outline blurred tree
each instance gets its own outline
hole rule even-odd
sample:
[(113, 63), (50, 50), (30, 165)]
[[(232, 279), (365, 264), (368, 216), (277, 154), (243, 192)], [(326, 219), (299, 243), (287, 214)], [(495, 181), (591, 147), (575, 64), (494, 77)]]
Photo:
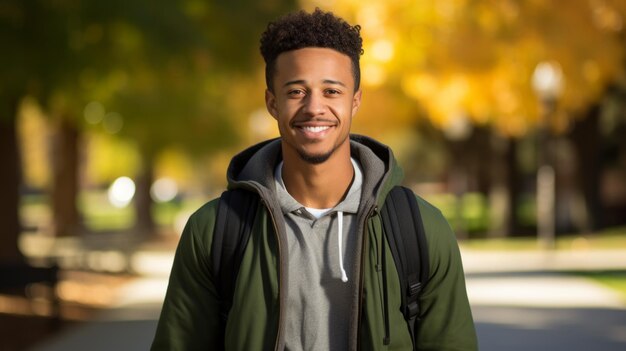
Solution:
[[(521, 136), (533, 130), (540, 118), (537, 100), (530, 83), (532, 73), (538, 63), (548, 60), (557, 61), (562, 68), (566, 83), (560, 103), (561, 110), (576, 111), (583, 109), (602, 95), (606, 86), (617, 76), (623, 73), (624, 45), (618, 34), (623, 30), (621, 22), (626, 14), (626, 6), (620, 1), (571, 1), (565, 8), (559, 1), (489, 1), (450, 0), (415, 3), (405, 2), (361, 2), (355, 12), (359, 23), (363, 23), (367, 54), (364, 58), (364, 74), (381, 70), (387, 84), (400, 84), (406, 95), (419, 101), (427, 110), (427, 117), (443, 130), (459, 118), (469, 118), (475, 124), (492, 124), (497, 131), (505, 135)], [(562, 118), (572, 118), (573, 114), (564, 114), (552, 122), (555, 130), (564, 131), (569, 123)]]
[(4, 171), (0, 173), (0, 200), (0, 224), (4, 228), (0, 236), (0, 262), (5, 263), (19, 263), (23, 261), (23, 257), (18, 249), (17, 242), (21, 227), (18, 210), (19, 205), (20, 173), (20, 163), (17, 143), (16, 126), (17, 111), (21, 98), (26, 95), (29, 84), (29, 71), (36, 57), (26, 44), (30, 36), (26, 28), (25, 17), (24, 13), (29, 4), (16, 1), (5, 1), (0, 8), (0, 40), (3, 44), (3, 53), (0, 57), (0, 74), (3, 78), (3, 83), (0, 87), (0, 150)]
[(142, 232), (151, 232), (154, 227), (151, 212), (150, 186), (154, 179), (154, 159), (164, 148), (174, 145), (193, 153), (210, 153), (221, 147), (235, 144), (243, 134), (239, 129), (244, 117), (234, 115), (241, 105), (248, 105), (248, 101), (232, 100), (233, 92), (253, 79), (250, 74), (259, 62), (257, 40), (268, 21), (280, 13), (293, 9), (293, 1), (281, 1), (266, 3), (239, 1), (226, 2), (181, 1), (172, 8), (135, 9), (138, 14), (150, 13), (150, 21), (139, 27), (133, 21), (119, 28), (119, 38), (135, 38), (131, 44), (124, 47), (123, 55), (125, 62), (122, 67), (127, 78), (124, 86), (116, 91), (111, 100), (112, 105), (121, 112), (124, 125), (119, 135), (132, 138), (139, 146), (143, 161), (137, 179), (136, 209), (137, 213), (137, 229)]
[[(111, 63), (106, 56), (106, 47), (100, 40), (101, 34), (98, 28), (93, 26), (92, 18), (82, 23), (84, 12), (83, 2), (74, 0), (62, 1), (33, 1), (4, 1), (0, 10), (3, 28), (2, 32), (7, 38), (7, 49), (0, 64), (9, 79), (5, 83), (4, 90), (13, 90), (18, 100), (29, 94), (36, 97), (49, 115), (55, 128), (52, 144), (52, 169), (51, 200), (54, 222), (53, 229), (56, 235), (72, 235), (76, 233), (80, 222), (76, 202), (78, 191), (78, 153), (80, 123), (85, 99), (90, 95), (90, 91), (84, 89), (84, 84), (91, 73), (91, 78), (96, 78), (110, 67)], [(8, 118), (13, 119), (16, 114), (15, 110)]]
[[(414, 2), (400, 1), (381, 2), (372, 0), (355, 1), (345, 0), (335, 2), (334, 10), (362, 25), (366, 53), (362, 60), (363, 82), (370, 87), (401, 92), (422, 107), (423, 113), (414, 113), (411, 118), (426, 118), (446, 136), (468, 121), (475, 126), (483, 126), (503, 137), (514, 139), (531, 136), (545, 123), (554, 134), (568, 133), (579, 118), (586, 118), (585, 111), (602, 99), (607, 87), (625, 74), (626, 43), (625, 39), (626, 2), (618, 0), (575, 0), (564, 4), (558, 1), (468, 0), (446, 0)], [(546, 121), (530, 82), (535, 66), (544, 61), (556, 62), (561, 69), (565, 82), (552, 119)], [(489, 170), (488, 174), (511, 174), (506, 179), (515, 182), (514, 168), (503, 171), (496, 169), (503, 164), (513, 165), (517, 162), (498, 163), (487, 157), (477, 158), (477, 168)], [(387, 113), (384, 120), (391, 124), (406, 119)], [(510, 206), (509, 218), (515, 218), (515, 206)], [(518, 194), (510, 193), (508, 202), (516, 201)], [(519, 189), (514, 184), (507, 184), (508, 189)], [(490, 150), (484, 149), (478, 153), (488, 155)], [(598, 176), (585, 176), (591, 182)], [(319, 1), (312, 0), (311, 5), (323, 4)], [(360, 115), (367, 115), (367, 110), (362, 108)], [(511, 222), (510, 230), (515, 230), (516, 224)], [(481, 143), (483, 147), (490, 148), (490, 143)], [(504, 158), (511, 160), (514, 153)]]
[[(196, 149), (206, 149), (232, 139), (236, 134), (228, 131), (227, 110), (220, 98), (229, 89), (217, 83), (228, 82), (228, 73), (249, 66), (259, 33), (269, 18), (294, 6), (294, 1), (273, 1), (260, 4), (251, 1), (211, 2), (192, 0), (166, 1), (125, 1), (91, 2), (76, 0), (49, 1), (41, 0), (7, 0), (0, 3), (0, 36), (4, 48), (0, 63), (3, 84), (0, 88), (0, 129), (3, 155), (8, 171), (2, 173), (1, 186), (6, 188), (0, 202), (4, 230), (1, 244), (3, 257), (19, 257), (16, 243), (19, 232), (18, 208), (19, 168), (15, 138), (16, 109), (21, 98), (27, 95), (35, 96), (45, 108), (55, 127), (52, 200), (56, 235), (70, 235), (75, 233), (79, 222), (76, 200), (78, 189), (78, 151), (85, 107), (90, 102), (106, 102), (109, 108), (101, 123), (108, 132), (116, 133), (123, 127), (123, 135), (137, 140), (145, 159), (138, 195), (140, 221), (151, 227), (148, 192), (150, 181), (152, 158), (157, 151), (169, 143), (178, 142)], [(219, 95), (208, 95), (203, 86), (212, 86)]]
[(0, 191), (4, 196), (0, 196), (0, 225), (3, 229), (0, 235), (0, 263), (14, 263), (22, 261), (23, 258), (17, 246), (18, 235), (21, 229), (18, 210), (19, 200), (20, 178), (20, 173), (15, 126), (15, 118), (11, 117), (16, 113), (19, 97), (2, 94), (0, 104), (0, 159), (3, 164), (4, 171), (0, 172)]

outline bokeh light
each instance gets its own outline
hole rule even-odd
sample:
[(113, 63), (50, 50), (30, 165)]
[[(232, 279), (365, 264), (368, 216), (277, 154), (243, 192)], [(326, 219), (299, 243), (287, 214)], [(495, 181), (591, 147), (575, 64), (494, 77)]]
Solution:
[(178, 194), (178, 185), (174, 180), (170, 178), (165, 177), (159, 179), (154, 182), (151, 188), (151, 195), (153, 199), (158, 202), (167, 202), (173, 200)]
[(105, 114), (105, 108), (101, 103), (96, 101), (92, 101), (85, 106), (84, 111), (84, 117), (87, 122), (91, 124), (97, 124), (103, 121)]
[(120, 177), (113, 182), (109, 188), (108, 193), (108, 198), (111, 204), (116, 207), (121, 208), (127, 206), (133, 198), (136, 189), (134, 181), (128, 177)]

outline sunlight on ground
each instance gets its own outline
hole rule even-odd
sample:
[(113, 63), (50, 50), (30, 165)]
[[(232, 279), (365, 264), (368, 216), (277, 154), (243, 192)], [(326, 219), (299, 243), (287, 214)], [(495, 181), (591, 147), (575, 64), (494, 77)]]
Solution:
[(477, 305), (527, 306), (557, 308), (572, 307), (593, 307), (626, 308), (625, 302), (618, 293), (598, 285), (584, 278), (568, 276), (543, 274), (537, 275), (494, 277), (478, 277), (467, 280), (467, 286), (468, 296), (472, 304)]

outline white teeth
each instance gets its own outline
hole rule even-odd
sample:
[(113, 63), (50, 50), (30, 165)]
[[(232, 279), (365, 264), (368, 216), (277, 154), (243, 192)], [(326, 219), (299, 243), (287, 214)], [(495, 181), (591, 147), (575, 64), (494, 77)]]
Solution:
[(318, 133), (326, 130), (330, 128), (329, 126), (305, 126), (301, 128), (309, 132)]

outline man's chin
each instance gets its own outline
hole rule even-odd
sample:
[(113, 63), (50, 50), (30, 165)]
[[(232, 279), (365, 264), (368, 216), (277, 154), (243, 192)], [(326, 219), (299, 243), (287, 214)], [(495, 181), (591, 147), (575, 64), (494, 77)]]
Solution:
[(301, 159), (310, 164), (314, 165), (323, 163), (327, 161), (333, 153), (334, 150), (330, 150), (332, 151), (326, 153), (320, 154), (311, 154), (300, 151), (298, 152)]

